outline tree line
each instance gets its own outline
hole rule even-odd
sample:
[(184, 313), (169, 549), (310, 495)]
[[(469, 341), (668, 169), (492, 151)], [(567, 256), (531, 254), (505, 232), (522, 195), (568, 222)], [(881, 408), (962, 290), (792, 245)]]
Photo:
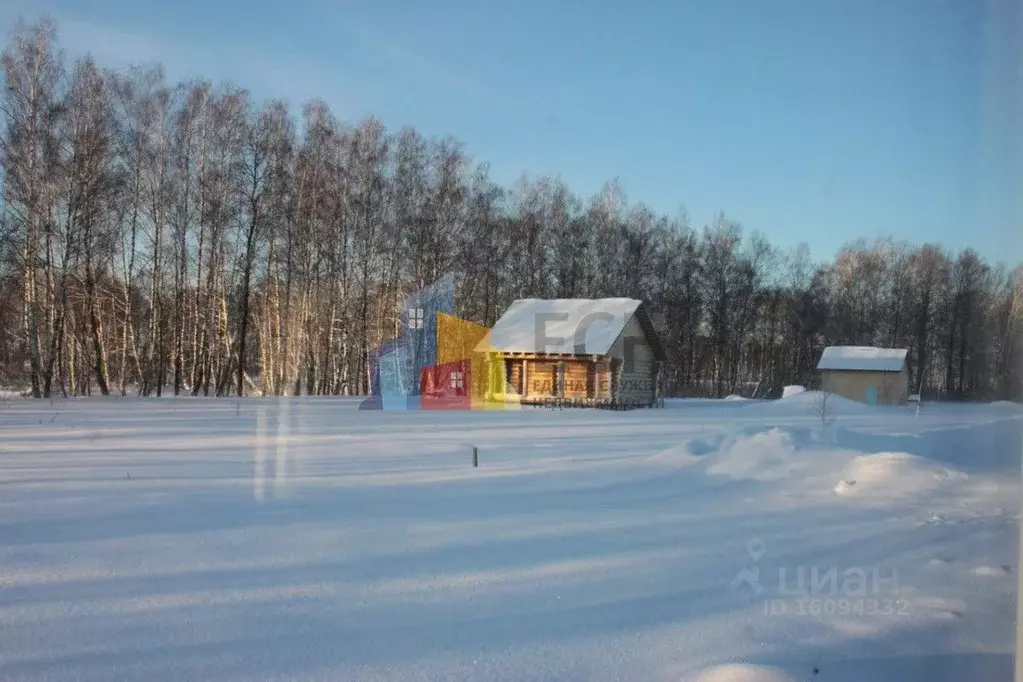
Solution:
[(665, 394), (684, 395), (768, 394), (789, 383), (815, 384), (815, 365), (826, 344), (908, 347), (911, 389), (928, 397), (1020, 400), (1023, 381), (1023, 268), (988, 263), (970, 248), (953, 254), (938, 244), (915, 245), (889, 239), (850, 243), (826, 263), (813, 262), (805, 245), (785, 252), (721, 214), (698, 230), (684, 213), (665, 215), (628, 200), (616, 180), (584, 200), (556, 177), (527, 178), (504, 188), (452, 138), (426, 137), (411, 127), (387, 132), (378, 119), (340, 122), (323, 101), (310, 101), (295, 113), (282, 100), (257, 104), (244, 89), (202, 81), (169, 83), (160, 66), (107, 70), (86, 57), (66, 65), (51, 21), (17, 25), (2, 56), (0, 155), (0, 384), (26, 384), (34, 397), (138, 392), (143, 395), (360, 395), (369, 389), (367, 352), (397, 333), (403, 297), (450, 272), (455, 272), (459, 315), (489, 326), (515, 298), (633, 297), (646, 301), (667, 351)]

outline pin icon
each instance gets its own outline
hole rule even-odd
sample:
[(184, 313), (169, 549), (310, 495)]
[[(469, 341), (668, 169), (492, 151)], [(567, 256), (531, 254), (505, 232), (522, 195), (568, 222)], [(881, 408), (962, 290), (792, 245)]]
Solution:
[(759, 539), (754, 539), (750, 541), (746, 545), (747, 552), (754, 562), (758, 562), (765, 552), (765, 545), (763, 541)]

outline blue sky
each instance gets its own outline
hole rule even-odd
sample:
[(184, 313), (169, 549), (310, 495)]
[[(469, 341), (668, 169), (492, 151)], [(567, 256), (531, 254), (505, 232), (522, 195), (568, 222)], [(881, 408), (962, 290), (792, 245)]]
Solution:
[(1023, 11), (1014, 0), (719, 0), (557, 2), (526, 0), (508, 4), (475, 0), (354, 2), (315, 0), (268, 3), (241, 1), (7, 0), (0, 10), (0, 27), (47, 12), (57, 20), (61, 44), (71, 57), (90, 51), (108, 66), (160, 60), (174, 79), (202, 75), (249, 88), (257, 98), (284, 97), (296, 106), (309, 97), (321, 97), (344, 119), (376, 115), (391, 129), (410, 123), (427, 135), (456, 136), (475, 159), (491, 162), (493, 178), (508, 185), (522, 173), (559, 175), (580, 195), (587, 198), (617, 176), (631, 202), (642, 201), (665, 213), (685, 207), (697, 228), (721, 211), (784, 248), (806, 241), (816, 258), (829, 258), (840, 245), (855, 238), (888, 235), (917, 242), (936, 241), (956, 249), (971, 245), (992, 260), (1023, 261), (1023, 48)]

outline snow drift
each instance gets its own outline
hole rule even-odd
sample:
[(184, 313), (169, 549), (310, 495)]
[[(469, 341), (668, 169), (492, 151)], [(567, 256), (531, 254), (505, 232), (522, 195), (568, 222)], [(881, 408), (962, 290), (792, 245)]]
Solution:
[[(757, 404), (762, 408), (771, 412), (803, 416), (818, 414), (825, 394), (820, 391), (808, 391), (804, 390), (780, 399)], [(833, 415), (864, 414), (877, 413), (887, 407), (867, 405), (844, 397), (829, 393), (827, 397), (827, 411)]]
[(763, 432), (731, 439), (714, 457), (713, 462), (705, 468), (708, 474), (736, 479), (746, 479), (760, 481), (772, 481), (788, 477), (803, 464), (798, 456), (798, 449), (790, 432), (775, 428)]
[(804, 393), (807, 389), (803, 386), (799, 385), (788, 385), (783, 388), (782, 398), (787, 398)]
[(968, 476), (964, 473), (949, 467), (936, 466), (924, 458), (904, 452), (881, 452), (855, 457), (844, 470), (833, 492), (845, 496), (862, 496), (907, 498), (927, 493), (943, 486), (948, 486), (967, 480)]
[(789, 675), (783, 671), (758, 665), (732, 663), (713, 667), (704, 671), (692, 678), (690, 682), (797, 682), (797, 678)]

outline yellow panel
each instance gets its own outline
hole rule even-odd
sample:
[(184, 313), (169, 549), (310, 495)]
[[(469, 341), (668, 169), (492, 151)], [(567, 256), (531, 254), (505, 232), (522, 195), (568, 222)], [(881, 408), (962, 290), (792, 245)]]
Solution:
[(443, 313), (437, 312), (437, 363), (442, 364), (470, 361), (470, 399), (471, 409), (502, 410), (520, 410), (520, 395), (511, 387), (506, 385), (503, 359), (498, 355), (477, 351), (476, 347), (489, 348), (490, 328)]
[(489, 331), (488, 327), (464, 320), (438, 311), (437, 316), (437, 364), (444, 364), (474, 359), (476, 345), (485, 338)]
[(520, 406), (520, 397), (514, 389), (506, 384), (505, 379), (504, 359), (500, 356), (495, 354), (488, 356), (483, 353), (474, 353), (471, 362), (471, 373), (472, 392), (471, 409), (476, 410), (518, 410)]

